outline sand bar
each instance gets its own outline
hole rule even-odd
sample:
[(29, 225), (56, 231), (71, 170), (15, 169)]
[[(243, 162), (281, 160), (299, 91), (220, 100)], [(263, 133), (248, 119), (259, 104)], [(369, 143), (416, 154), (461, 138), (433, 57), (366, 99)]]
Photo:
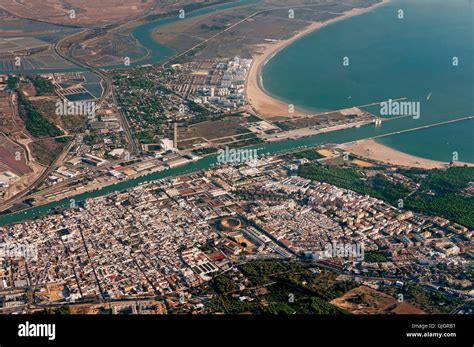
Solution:
[[(361, 157), (397, 166), (411, 167), (427, 169), (444, 168), (448, 167), (449, 163), (414, 156), (391, 148), (379, 143), (372, 139), (365, 139), (367, 140), (362, 140), (339, 145), (338, 148)], [(453, 166), (462, 166), (466, 165), (474, 168), (474, 164), (462, 162), (454, 162)]]

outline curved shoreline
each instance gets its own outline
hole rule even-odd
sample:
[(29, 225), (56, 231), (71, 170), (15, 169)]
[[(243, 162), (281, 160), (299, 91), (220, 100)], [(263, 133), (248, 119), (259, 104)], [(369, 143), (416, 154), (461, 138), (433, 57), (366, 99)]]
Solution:
[[(289, 104), (270, 95), (265, 89), (261, 82), (262, 78), (262, 69), (276, 54), (300, 38), (330, 24), (361, 14), (371, 11), (381, 6), (388, 4), (392, 0), (384, 0), (372, 6), (365, 8), (355, 8), (338, 17), (322, 22), (314, 22), (290, 38), (266, 44), (255, 45), (258, 51), (254, 56), (252, 65), (247, 78), (247, 83), (246, 90), (248, 102), (255, 112), (265, 118), (284, 118), (305, 116), (316, 112), (301, 109), (295, 106), (294, 113), (289, 114), (288, 109)], [(431, 169), (448, 167), (450, 163), (415, 156), (395, 149), (381, 143), (373, 139), (361, 140), (352, 143), (342, 144), (337, 146), (359, 156), (393, 165)], [(474, 164), (465, 162), (455, 162), (452, 166), (462, 166), (466, 165), (472, 167)]]
[(307, 115), (311, 111), (306, 111), (295, 106), (294, 113), (290, 114), (288, 110), (289, 104), (268, 94), (261, 83), (262, 69), (277, 53), (302, 37), (332, 23), (371, 11), (376, 8), (390, 2), (390, 0), (384, 0), (372, 6), (365, 8), (354, 8), (338, 17), (322, 22), (314, 22), (301, 31), (296, 33), (292, 38), (266, 44), (260, 44), (255, 46), (259, 51), (253, 57), (253, 62), (247, 77), (246, 90), (247, 99), (252, 108), (260, 115), (267, 118), (282, 117), (291, 117)]
[(409, 167), (427, 169), (439, 169), (446, 168), (450, 166), (463, 166), (474, 167), (474, 163), (460, 162), (455, 162), (451, 165), (447, 162), (439, 161), (415, 156), (392, 148), (380, 143), (373, 139), (365, 139), (343, 144), (336, 147), (353, 154), (359, 157), (373, 160), (397, 166)]

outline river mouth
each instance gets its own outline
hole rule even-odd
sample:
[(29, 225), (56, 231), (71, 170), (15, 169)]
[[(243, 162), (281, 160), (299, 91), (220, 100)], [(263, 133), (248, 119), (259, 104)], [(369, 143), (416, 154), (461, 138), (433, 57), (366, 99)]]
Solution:
[[(372, 11), (331, 24), (301, 38), (278, 52), (262, 67), (262, 81), (264, 88), (271, 96), (301, 108), (319, 112), (342, 109), (391, 99), (404, 98), (407, 102), (419, 104), (419, 114), (385, 125), (385, 129), (373, 129), (372, 137), (388, 130), (397, 131), (474, 115), (474, 106), (471, 99), (474, 94), (474, 45), (472, 13), (469, 2), (461, 0), (446, 2), (439, 0), (427, 1), (391, 0), (393, 1)], [(474, 132), (474, 122), (468, 121), (458, 124), (450, 124), (401, 136), (386, 137), (378, 141), (395, 149), (417, 156), (440, 161), (450, 161), (453, 152), (457, 152), (464, 162), (474, 162), (472, 139)], [(381, 107), (378, 105), (364, 109), (372, 113), (386, 118), (391, 116), (381, 114)], [(403, 19), (398, 18), (398, 12), (402, 8), (404, 15)]]
[[(463, 63), (454, 70), (430, 68), (428, 72), (438, 71), (441, 78), (452, 77), (453, 83), (445, 86), (436, 84), (430, 78), (423, 80), (422, 76), (396, 82), (403, 84), (413, 80), (421, 86), (414, 89), (411, 98), (413, 102), (420, 102), (422, 111), (420, 118), (410, 117), (383, 123), (379, 128), (370, 125), (327, 133), (294, 140), (281, 141), (257, 146), (259, 153), (277, 154), (299, 148), (329, 143), (343, 143), (451, 120), (474, 114), (474, 106), (468, 94), (474, 95), (473, 87), (474, 69), (468, 58), (473, 56), (473, 46), (462, 47), (459, 43), (435, 60), (434, 64), (439, 67), (451, 61), (454, 48), (458, 47), (457, 53)], [(472, 145), (472, 136), (474, 132), (474, 120), (458, 122), (409, 133), (385, 137), (379, 141), (396, 149), (418, 156), (437, 160), (450, 161), (453, 152), (457, 153), (461, 161), (474, 162), (474, 153)], [(145, 182), (183, 174), (193, 171), (205, 169), (216, 163), (215, 156), (209, 156), (198, 161), (178, 168), (133, 179), (74, 197), (77, 202), (90, 198), (101, 196), (117, 191), (130, 188)], [(402, 4), (410, 9), (410, 4), (405, 0), (396, 0), (393, 4), (330, 26), (295, 42), (296, 45), (328, 30), (336, 30), (341, 24), (345, 27), (355, 20), (361, 25), (370, 16), (376, 16), (376, 20), (381, 21), (379, 16), (395, 10)], [(70, 198), (7, 215), (0, 215), (0, 225), (10, 224), (26, 219), (43, 215), (56, 206), (64, 206), (69, 203)], [(358, 105), (366, 103), (361, 95), (353, 88), (339, 93), (336, 100), (328, 98), (323, 106), (334, 109), (345, 108), (349, 105)], [(272, 76), (282, 78), (276, 74), (270, 75), (272, 64), (279, 61), (288, 48), (278, 54), (264, 66), (263, 77), (266, 90), (273, 92), (268, 78)], [(378, 100), (402, 97), (404, 89), (397, 91), (382, 88), (376, 93), (383, 93)], [(384, 74), (375, 77), (370, 74), (372, 81), (380, 79), (388, 86), (393, 82)], [(466, 22), (462, 22), (454, 28), (465, 34)], [(376, 114), (381, 108), (373, 107), (366, 110)], [(462, 8), (463, 0), (452, 0)], [(419, 6), (426, 6), (427, 1), (421, 0)], [(403, 70), (403, 76), (410, 77), (410, 73)], [(327, 85), (337, 89), (339, 85), (334, 81), (334, 85)], [(363, 67), (371, 64), (365, 60)], [(350, 100), (345, 94), (352, 94)], [(311, 81), (306, 78), (298, 81)], [(354, 87), (348, 82), (349, 89)], [(437, 46), (431, 49), (436, 51)], [(416, 65), (415, 70), (421, 65)], [(314, 94), (314, 88), (310, 89)], [(296, 95), (296, 101), (300, 96)], [(323, 68), (316, 65), (318, 69)], [(417, 51), (416, 47), (411, 47)]]

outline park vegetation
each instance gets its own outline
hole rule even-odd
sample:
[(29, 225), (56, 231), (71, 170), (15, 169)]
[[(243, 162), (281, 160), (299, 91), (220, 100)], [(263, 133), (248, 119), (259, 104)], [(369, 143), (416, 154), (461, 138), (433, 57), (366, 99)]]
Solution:
[(474, 182), (474, 167), (453, 167), (446, 169), (423, 170), (417, 169), (398, 169), (400, 173), (411, 179), (421, 186), (413, 194), (410, 189), (403, 185), (389, 181), (381, 173), (369, 178), (360, 171), (350, 167), (339, 167), (323, 166), (315, 164), (308, 164), (300, 166), (300, 175), (305, 178), (325, 182), (360, 193), (379, 198), (396, 206), (400, 198), (404, 200), (404, 208), (429, 215), (437, 215), (474, 229), (474, 196), (463, 194), (463, 190), (469, 186), (470, 182)]

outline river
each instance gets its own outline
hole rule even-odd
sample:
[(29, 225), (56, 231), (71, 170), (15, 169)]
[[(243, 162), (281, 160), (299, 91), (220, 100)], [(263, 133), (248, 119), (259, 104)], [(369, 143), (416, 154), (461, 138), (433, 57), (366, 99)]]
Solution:
[[(449, 12), (442, 0), (429, 0), (441, 5), (437, 13), (443, 18), (434, 25), (432, 10), (422, 11), (428, 1), (418, 0), (415, 13), (411, 4), (404, 0), (398, 0), (391, 4), (362, 15), (333, 24), (303, 38), (279, 53), (266, 65), (264, 73), (264, 86), (274, 94), (279, 94), (272, 86), (273, 76), (277, 79), (288, 78), (288, 74), (294, 75), (298, 83), (309, 83), (309, 78), (317, 78), (311, 85), (325, 86), (306, 91), (315, 98), (314, 104), (306, 104), (295, 97), (286, 95), (288, 87), (280, 93), (294, 102), (307, 108), (323, 107), (319, 110), (335, 109), (384, 100), (388, 97), (409, 97), (422, 103), (422, 111), (420, 119), (404, 118), (383, 122), (379, 128), (372, 124), (293, 140), (287, 140), (255, 146), (259, 155), (283, 153), (294, 149), (329, 143), (342, 143), (381, 135), (474, 114), (472, 45), (474, 41), (466, 42), (457, 37), (458, 43), (448, 47), (431, 47), (430, 54), (437, 52), (435, 62), (416, 64), (407, 71), (403, 69), (392, 71), (400, 49), (405, 43), (394, 46), (392, 41), (383, 42), (377, 41), (379, 45), (389, 46), (393, 54), (383, 55), (371, 54), (361, 42), (357, 45), (348, 43), (346, 50), (351, 57), (355, 57), (354, 63), (365, 61), (362, 67), (347, 76), (342, 76), (341, 67), (332, 66), (330, 57), (341, 56), (343, 44), (333, 45), (335, 37), (339, 38), (338, 42), (347, 43), (354, 31), (350, 26), (357, 26), (367, 35), (378, 36), (373, 31), (383, 31), (395, 41), (402, 38), (390, 32), (390, 26), (405, 25), (400, 23), (387, 23), (387, 17), (402, 4), (411, 20), (421, 22), (412, 27), (420, 29), (409, 45), (422, 57), (426, 48), (419, 47), (427, 38), (423, 36), (432, 33), (440, 43), (455, 33), (465, 38), (466, 20), (464, 14), (459, 22), (454, 22), (455, 12)], [(474, 127), (473, 119), (383, 138), (382, 142), (416, 155), (450, 162), (453, 150), (459, 152), (459, 160), (474, 162), (474, 152), (472, 146), (472, 131)], [(183, 166), (121, 182), (101, 189), (77, 195), (73, 199), (77, 202), (133, 187), (142, 183), (205, 169), (216, 163), (216, 156), (209, 156)], [(0, 217), (0, 226), (43, 215), (56, 206), (67, 206), (72, 199), (66, 199)], [(155, 27), (177, 19), (167, 18), (145, 24), (135, 29), (134, 33), (156, 53), (161, 52), (161, 60), (173, 52), (162, 49), (162, 44), (148, 42)], [(299, 70), (287, 55), (300, 54), (312, 39), (321, 44), (327, 44), (324, 48), (336, 47), (321, 57), (316, 57), (323, 53), (322, 48), (310, 48), (317, 51), (302, 54), (301, 59), (314, 62), (302, 70), (306, 77), (298, 76)], [(461, 68), (446, 72), (444, 65), (456, 53), (461, 59)], [(368, 94), (371, 89), (359, 92), (357, 86), (374, 83), (373, 95)], [(463, 12), (470, 9), (462, 7), (470, 2), (462, 0), (452, 0)], [(429, 19), (432, 28), (440, 25), (440, 29), (427, 30), (427, 25), (422, 22)], [(204, 14), (217, 9), (208, 8), (197, 11), (194, 15)], [(374, 72), (367, 71), (367, 65), (378, 65)], [(332, 73), (321, 77), (323, 68)], [(448, 78), (449, 86), (442, 85), (443, 78)], [(218, 8), (225, 9), (234, 4), (223, 4)], [(376, 52), (383, 47), (373, 47), (368, 44)], [(378, 64), (379, 59), (392, 59)], [(371, 112), (377, 113), (377, 108), (370, 108)], [(302, 88), (291, 82), (295, 89)], [(369, 76), (370, 83), (362, 78)], [(445, 26), (455, 27), (455, 32)], [(374, 30), (378, 23), (381, 30)], [(441, 74), (427, 80), (433, 74)], [(425, 67), (427, 71), (416, 71)], [(270, 74), (276, 68), (274, 76)], [(470, 92), (472, 97), (466, 100)], [(349, 100), (345, 95), (353, 96)], [(404, 76), (400, 81), (399, 75)]]

